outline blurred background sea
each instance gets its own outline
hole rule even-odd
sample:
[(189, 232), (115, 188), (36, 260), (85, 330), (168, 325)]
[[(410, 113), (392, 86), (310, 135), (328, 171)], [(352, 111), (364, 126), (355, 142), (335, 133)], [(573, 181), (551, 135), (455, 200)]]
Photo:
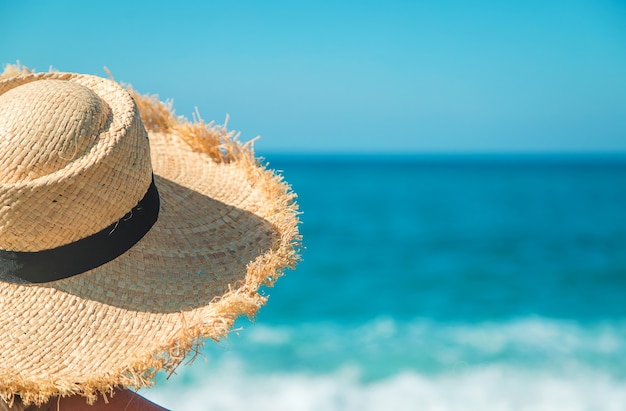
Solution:
[(237, 325), (242, 329), (218, 344), (207, 340), (201, 355), (189, 366), (182, 366), (168, 380), (161, 374), (155, 387), (140, 392), (163, 405), (178, 410), (626, 410), (626, 156), (592, 155), (315, 156), (266, 156), (270, 168), (281, 170), (299, 197), (304, 243), (303, 261), (265, 293), (271, 296), (253, 324), (243, 318)]

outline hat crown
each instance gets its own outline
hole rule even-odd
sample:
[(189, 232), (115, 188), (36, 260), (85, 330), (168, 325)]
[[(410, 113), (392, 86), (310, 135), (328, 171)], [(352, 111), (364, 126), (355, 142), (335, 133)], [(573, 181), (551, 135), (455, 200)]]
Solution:
[(145, 195), (152, 180), (152, 170), (148, 137), (133, 99), (127, 91), (113, 81), (94, 76), (52, 72), (22, 75), (0, 80), (0, 250), (29, 252), (50, 249), (71, 243), (101, 231), (125, 216)]
[(6, 184), (32, 180), (67, 167), (71, 162), (85, 154), (96, 142), (100, 132), (105, 128), (111, 117), (110, 107), (95, 93), (87, 87), (73, 82), (58, 80), (41, 80), (20, 85), (0, 96), (0, 157), (3, 161), (3, 166), (0, 170), (0, 181)]

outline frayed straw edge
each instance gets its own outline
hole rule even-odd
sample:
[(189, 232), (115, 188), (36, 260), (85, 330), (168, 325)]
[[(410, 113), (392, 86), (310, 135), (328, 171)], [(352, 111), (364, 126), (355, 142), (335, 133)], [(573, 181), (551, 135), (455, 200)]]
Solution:
[(159, 100), (158, 95), (140, 95), (129, 85), (125, 86), (131, 94), (135, 101), (145, 127), (150, 132), (157, 132), (169, 135), (175, 135), (179, 137), (194, 151), (208, 155), (214, 161), (220, 163), (228, 163), (239, 159), (243, 156), (249, 156), (251, 153), (247, 144), (242, 144), (238, 141), (239, 133), (227, 130), (228, 116), (223, 126), (211, 121), (207, 123), (201, 118), (197, 108), (191, 121), (182, 116), (176, 116), (171, 101), (165, 103)]
[(25, 74), (29, 74), (33, 72), (32, 70), (27, 67), (22, 65), (18, 60), (15, 64), (6, 64), (2, 73), (0, 73), (0, 80)]
[[(204, 339), (208, 338), (219, 341), (231, 331), (236, 318), (242, 315), (253, 318), (267, 299), (258, 293), (261, 286), (272, 286), (286, 268), (293, 269), (300, 259), (301, 239), (298, 228), (300, 223), (296, 195), (280, 175), (268, 169), (254, 157), (253, 140), (244, 144), (238, 141), (239, 135), (213, 122), (205, 123), (196, 111), (193, 122), (175, 116), (171, 103), (167, 104), (159, 101), (157, 96), (141, 96), (130, 87), (126, 86), (135, 100), (143, 122), (148, 131), (178, 136), (194, 151), (203, 153), (216, 163), (236, 163), (245, 170), (251, 183), (263, 192), (273, 206), (267, 219), (280, 235), (273, 248), (248, 265), (245, 281), (239, 288), (232, 290), (208, 306), (192, 311), (193, 314), (201, 313), (208, 321), (199, 321), (195, 324), (188, 324), (185, 313), (181, 312), (181, 324), (184, 324), (179, 333), (170, 343), (160, 348), (157, 353), (150, 353), (135, 361), (126, 368), (113, 371), (107, 375), (77, 383), (65, 383), (58, 381), (26, 381), (16, 372), (6, 371), (0, 375), (0, 398), (12, 405), (16, 394), (20, 396), (23, 403), (41, 405), (54, 397), (80, 395), (86, 398), (87, 403), (93, 404), (100, 395), (107, 403), (107, 396), (113, 395), (115, 389), (120, 386), (135, 389), (151, 386), (158, 371), (165, 370), (170, 376), (189, 354), (193, 353), (192, 361), (198, 354)], [(7, 65), (0, 75), (0, 79), (26, 74), (34, 72), (18, 63), (14, 65)]]

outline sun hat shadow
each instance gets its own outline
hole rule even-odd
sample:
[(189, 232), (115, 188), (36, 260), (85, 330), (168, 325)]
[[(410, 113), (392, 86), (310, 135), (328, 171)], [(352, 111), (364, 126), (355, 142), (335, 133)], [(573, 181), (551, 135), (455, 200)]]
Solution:
[[(129, 310), (165, 313), (189, 310), (206, 305), (223, 295), (230, 289), (238, 287), (245, 281), (248, 265), (269, 251), (279, 241), (277, 229), (269, 222), (248, 211), (225, 203), (182, 186), (171, 180), (155, 175), (155, 181), (161, 196), (161, 209), (159, 219), (150, 232), (134, 247), (114, 261), (120, 268), (113, 274), (108, 270), (97, 268), (88, 272), (60, 281), (34, 285), (55, 288), (82, 298)], [(208, 241), (199, 241), (204, 235)]]

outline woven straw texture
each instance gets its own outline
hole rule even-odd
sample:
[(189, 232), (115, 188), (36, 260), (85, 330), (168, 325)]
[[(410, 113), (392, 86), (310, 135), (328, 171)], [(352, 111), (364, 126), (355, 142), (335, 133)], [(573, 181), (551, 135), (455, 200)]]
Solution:
[[(238, 315), (254, 316), (266, 299), (258, 291), (262, 285), (271, 286), (286, 268), (292, 268), (297, 261), (300, 241), (295, 195), (279, 175), (259, 164), (250, 144), (242, 144), (224, 128), (199, 120), (193, 123), (174, 116), (170, 108), (155, 97), (143, 97), (112, 82), (97, 77), (60, 73), (33, 74), (10, 65), (0, 78), (0, 161), (5, 162), (0, 173), (0, 249), (27, 251), (49, 248), (85, 237), (122, 218), (146, 192), (152, 170), (161, 200), (160, 218), (144, 238), (120, 257), (95, 269), (67, 279), (43, 284), (23, 284), (7, 278), (0, 282), (0, 397), (9, 402), (18, 394), (25, 403), (41, 404), (53, 396), (82, 395), (90, 402), (120, 386), (137, 388), (151, 384), (156, 370), (172, 370), (206, 338), (218, 340), (226, 336)], [(37, 113), (54, 112), (39, 119), (15, 116), (35, 101)], [(54, 153), (44, 158), (32, 152)]]

